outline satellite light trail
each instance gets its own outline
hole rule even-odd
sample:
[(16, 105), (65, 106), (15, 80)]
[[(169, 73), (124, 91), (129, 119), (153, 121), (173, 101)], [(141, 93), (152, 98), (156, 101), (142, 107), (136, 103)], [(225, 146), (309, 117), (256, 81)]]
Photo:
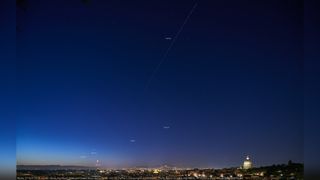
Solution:
[(169, 46), (166, 50), (157, 66), (156, 66), (149, 79), (144, 89), (147, 90), (155, 75), (157, 73), (161, 66), (164, 62), (170, 51), (174, 45), (179, 36), (183, 30), (186, 24), (196, 8), (198, 4), (197, 1), (193, 6), (184, 20), (178, 31), (174, 37), (173, 38), (169, 37), (164, 38), (167, 40), (172, 40)]

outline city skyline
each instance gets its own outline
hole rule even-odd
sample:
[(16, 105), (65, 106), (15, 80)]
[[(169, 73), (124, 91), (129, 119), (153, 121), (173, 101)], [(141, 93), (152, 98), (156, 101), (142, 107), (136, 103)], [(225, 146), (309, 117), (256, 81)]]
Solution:
[(119, 169), (88, 168), (86, 167), (70, 167), (52, 166), (48, 167), (32, 166), (17, 166), (17, 179), (38, 179), (42, 177), (53, 178), (59, 178), (64, 179), (68, 178), (77, 179), (87, 178), (98, 179), (166, 179), (240, 179), (263, 179), (267, 178), (278, 179), (303, 179), (303, 164), (290, 161), (286, 164), (279, 164), (270, 166), (245, 168), (248, 157), (241, 168), (237, 168), (235, 167), (219, 169), (209, 168), (190, 168), (184, 169), (166, 166), (155, 168), (141, 168)]
[[(157, 169), (161, 168), (180, 169), (192, 169), (196, 168), (207, 169), (218, 169), (229, 168), (233, 168), (237, 167), (238, 168), (242, 168), (246, 166), (247, 162), (251, 162), (250, 163), (249, 167), (244, 169), (249, 169), (253, 167), (254, 167), (253, 164), (252, 160), (248, 158), (250, 156), (245, 156), (247, 157), (242, 159), (244, 160), (236, 166), (222, 167), (211, 167), (213, 166), (204, 167), (194, 166), (196, 167), (189, 166), (191, 167), (176, 166), (173, 164), (165, 164), (167, 163), (149, 166), (138, 165), (125, 167), (109, 167), (105, 165), (108, 165), (104, 163), (99, 160), (92, 160), (92, 162), (86, 166), (84, 165), (63, 164), (17, 164), (17, 167), (31, 167), (29, 168), (36, 167), (46, 169), (46, 167), (50, 168), (51, 167), (55, 168), (56, 167), (60, 167), (61, 169), (65, 169), (64, 167), (82, 168), (86, 168), (95, 169), (95, 168), (102, 169), (137, 169)], [(281, 163), (283, 164), (288, 163), (286, 162)], [(290, 161), (292, 160), (287, 161), (289, 162)]]
[(141, 0), (120, 2), (116, 0), (104, 1), (45, 1), (28, 0), (26, 5), (17, 10), (17, 95), (15, 101), (17, 105), (16, 136), (16, 156), (18, 165), (79, 165), (90, 166), (101, 163), (104, 167), (154, 166), (168, 164), (180, 167), (234, 167), (240, 165), (247, 154), (254, 158), (254, 165), (258, 167), (266, 165), (286, 163), (290, 160), (303, 163), (303, 10), (302, 1), (297, 0), (289, 1), (228, 1), (186, 0), (173, 2), (169, 0), (153, 1)]
[(298, 162), (294, 162), (290, 160), (286, 162), (279, 164), (273, 164), (261, 166), (255, 166), (254, 163), (251, 158), (247, 155), (244, 159), (243, 157), (243, 162), (238, 164), (238, 166), (220, 167), (179, 167), (175, 166), (172, 164), (162, 164), (150, 166), (143, 166), (121, 167), (106, 167), (101, 161), (97, 160), (96, 159), (96, 164), (91, 166), (71, 165), (62, 165), (56, 164), (38, 165), (40, 164), (29, 165), (17, 164), (17, 170), (68, 170), (72, 169), (77, 170), (86, 169), (90, 169), (95, 170), (93, 169), (104, 170), (130, 170), (134, 169), (147, 170), (182, 170), (203, 169), (226, 169), (233, 168), (240, 169), (246, 171), (252, 169), (270, 166), (284, 165), (289, 164), (287, 165), (294, 164), (299, 164), (303, 165), (302, 163)]

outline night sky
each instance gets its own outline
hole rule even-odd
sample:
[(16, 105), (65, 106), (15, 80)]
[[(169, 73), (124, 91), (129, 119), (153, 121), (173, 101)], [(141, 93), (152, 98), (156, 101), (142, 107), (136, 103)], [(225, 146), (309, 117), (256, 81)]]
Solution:
[[(246, 155), (250, 155), (255, 166), (289, 162), (289, 160), (303, 162), (303, 7), (301, 1), (289, 0), (244, 1), (234, 0), (175, 0), (137, 0), (133, 1), (115, 0), (102, 1), (94, 0), (84, 3), (79, 0), (59, 0), (51, 1), (29, 0), (25, 10), (21, 8), (17, 15), (19, 30), (17, 34), (17, 116), (16, 131), (18, 164), (50, 164), (94, 166), (98, 159), (103, 167), (157, 166), (165, 164), (181, 167), (221, 167), (240, 166)], [(192, 8), (195, 7), (191, 15), (186, 19)], [(182, 31), (175, 37), (182, 26)]]
[[(14, 4), (11, 4), (5, 0), (6, 1), (0, 1), (0, 64), (0, 133), (0, 179), (10, 179), (15, 172), (16, 161), (16, 154), (15, 147), (16, 143), (15, 118), (15, 114), (16, 110), (15, 105), (16, 101), (15, 100), (15, 74), (16, 70), (15, 65), (15, 27), (15, 17)], [(8, 5), (11, 8), (7, 8)]]

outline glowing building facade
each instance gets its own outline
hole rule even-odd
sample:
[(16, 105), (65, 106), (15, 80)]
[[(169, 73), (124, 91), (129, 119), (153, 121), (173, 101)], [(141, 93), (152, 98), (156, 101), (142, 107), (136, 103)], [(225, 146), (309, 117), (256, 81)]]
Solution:
[(252, 163), (249, 157), (250, 156), (247, 156), (245, 161), (243, 163), (243, 169), (248, 169), (252, 168)]

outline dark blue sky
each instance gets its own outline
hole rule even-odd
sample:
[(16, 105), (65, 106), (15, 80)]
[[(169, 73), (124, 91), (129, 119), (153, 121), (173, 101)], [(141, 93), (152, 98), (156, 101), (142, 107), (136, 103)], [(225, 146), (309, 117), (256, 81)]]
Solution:
[[(15, 64), (15, 20), (14, 1), (11, 5), (8, 1), (0, 1), (0, 34), (1, 38), (0, 45), (0, 107), (0, 119), (1, 123), (0, 128), (0, 160), (1, 158), (0, 167), (0, 179), (5, 176), (10, 176), (15, 173), (15, 168), (16, 164), (15, 157), (16, 159), (15, 142), (15, 102), (15, 71), (16, 73)], [(8, 180), (8, 177), (4, 178)], [(11, 8), (6, 8), (9, 6)]]
[[(320, 4), (320, 1), (311, 1), (305, 4), (304, 25), (304, 68), (304, 95), (305, 99), (304, 104), (304, 129), (305, 127), (304, 136), (304, 150), (305, 174), (307, 174), (307, 178), (313, 178), (320, 177), (319, 174), (320, 160), (317, 155), (320, 150), (319, 127), (320, 123), (319, 122), (320, 113), (319, 109), (320, 105), (320, 83), (319, 79), (320, 75), (320, 61), (319, 63), (320, 55), (320, 44), (319, 46), (320, 38), (320, 23), (320, 15), (317, 10)], [(308, 177), (310, 175), (318, 175), (315, 177)]]
[(187, 167), (193, 166), (212, 167), (239, 166), (245, 155), (250, 154), (256, 165), (284, 163), (289, 160), (302, 161), (303, 151), (303, 9), (301, 1), (229, 1), (212, 1), (198, 0), (198, 5), (163, 63), (146, 89), (146, 84), (171, 42), (165, 37), (174, 37), (196, 0), (173, 1), (165, 0), (157, 1), (121, 1), (117, 0), (101, 1), (93, 1), (86, 5), (77, 0), (49, 2), (30, 0), (27, 5), (27, 10), (18, 12), (18, 24), (21, 31), (17, 34), (18, 102), (17, 133), (17, 164), (61, 164), (94, 165), (98, 158), (105, 167), (151, 166), (166, 164)]

